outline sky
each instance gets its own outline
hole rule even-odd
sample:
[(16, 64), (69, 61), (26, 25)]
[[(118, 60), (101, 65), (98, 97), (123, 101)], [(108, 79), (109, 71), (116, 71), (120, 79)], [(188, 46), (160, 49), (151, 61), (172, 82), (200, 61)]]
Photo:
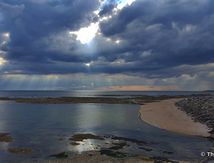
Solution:
[(142, 88), (181, 90), (203, 90), (214, 89), (214, 0), (208, 0), (95, 0), (0, 0), (0, 90), (62, 90), (85, 89), (103, 89), (123, 87)]

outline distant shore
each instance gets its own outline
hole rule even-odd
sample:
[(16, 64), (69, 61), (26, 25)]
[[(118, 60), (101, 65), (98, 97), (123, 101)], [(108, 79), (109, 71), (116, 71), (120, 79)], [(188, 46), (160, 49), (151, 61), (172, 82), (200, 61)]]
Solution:
[(157, 101), (175, 98), (182, 98), (187, 97), (198, 96), (200, 95), (178, 95), (172, 96), (166, 95), (152, 96), (148, 95), (130, 96), (131, 97), (115, 96), (115, 95), (112, 97), (105, 96), (91, 97), (0, 97), (0, 101), (14, 101), (18, 103), (24, 103), (43, 104), (61, 104), (80, 103), (97, 103), (116, 104), (135, 104), (142, 105), (145, 103), (155, 102)]
[(178, 109), (174, 104), (182, 99), (167, 99), (169, 100), (165, 100), (158, 102), (148, 103), (143, 106), (140, 110), (142, 120), (156, 127), (160, 128), (177, 133), (179, 133), (189, 135), (199, 136), (208, 137), (210, 136), (209, 129), (206, 125), (196, 122), (189, 116), (184, 112)]

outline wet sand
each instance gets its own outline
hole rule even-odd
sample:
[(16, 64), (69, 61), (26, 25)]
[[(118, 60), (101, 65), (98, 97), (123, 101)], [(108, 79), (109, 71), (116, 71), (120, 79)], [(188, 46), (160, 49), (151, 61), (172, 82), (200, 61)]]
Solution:
[(206, 137), (210, 136), (209, 129), (207, 126), (202, 124), (198, 122), (194, 122), (186, 113), (182, 111), (177, 109), (175, 105), (176, 102), (182, 100), (180, 99), (167, 99), (169, 100), (165, 100), (158, 102), (156, 102), (148, 103), (142, 106), (140, 110), (141, 118), (144, 121), (154, 126), (170, 131), (187, 135), (201, 136)]

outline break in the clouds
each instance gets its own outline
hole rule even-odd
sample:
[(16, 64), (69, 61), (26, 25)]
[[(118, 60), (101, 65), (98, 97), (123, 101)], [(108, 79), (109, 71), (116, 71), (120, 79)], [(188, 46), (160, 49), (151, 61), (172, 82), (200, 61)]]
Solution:
[[(214, 0), (167, 0), (89, 0), (91, 1), (80, 0), (0, 0), (0, 89), (24, 89), (30, 79), (31, 83), (26, 89), (45, 89), (88, 88), (116, 85), (165, 85), (177, 86), (181, 89), (195, 90), (210, 89), (214, 88), (213, 82), (214, 62)], [(39, 86), (37, 81), (42, 81)]]

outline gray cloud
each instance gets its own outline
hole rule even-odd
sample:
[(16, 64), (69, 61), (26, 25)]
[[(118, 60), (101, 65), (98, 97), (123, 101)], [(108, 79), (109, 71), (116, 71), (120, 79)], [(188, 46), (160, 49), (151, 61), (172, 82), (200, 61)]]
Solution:
[[(203, 75), (209, 83), (213, 82), (208, 74), (212, 71), (214, 71), (213, 66), (202, 70), (202, 65), (208, 65), (214, 62), (213, 54), (214, 50), (213, 44), (214, 40), (214, 1), (210, 0), (197, 0), (193, 1), (189, 0), (177, 0), (173, 1), (167, 0), (137, 0), (130, 5), (116, 11), (117, 1), (111, 1), (107, 2), (101, 7), (98, 0), (87, 1), (81, 0), (22, 0), (18, 1), (8, 0), (0, 0), (0, 56), (4, 57), (8, 62), (0, 70), (1, 73), (14, 74), (64, 74), (81, 73), (92, 74), (96, 73), (136, 75), (153, 80), (156, 78), (161, 82), (161, 78), (179, 80), (183, 75), (192, 76), (200, 74), (194, 81), (202, 80)], [(70, 31), (76, 31), (83, 27), (89, 26), (91, 22), (98, 23), (100, 30), (100, 34), (95, 37), (89, 45), (84, 45), (73, 35), (69, 34)], [(5, 31), (10, 33), (10, 39), (6, 43), (2, 35)], [(93, 12), (99, 8), (98, 16)], [(100, 21), (107, 16), (111, 16), (110, 18)], [(210, 87), (214, 86), (210, 83)]]

